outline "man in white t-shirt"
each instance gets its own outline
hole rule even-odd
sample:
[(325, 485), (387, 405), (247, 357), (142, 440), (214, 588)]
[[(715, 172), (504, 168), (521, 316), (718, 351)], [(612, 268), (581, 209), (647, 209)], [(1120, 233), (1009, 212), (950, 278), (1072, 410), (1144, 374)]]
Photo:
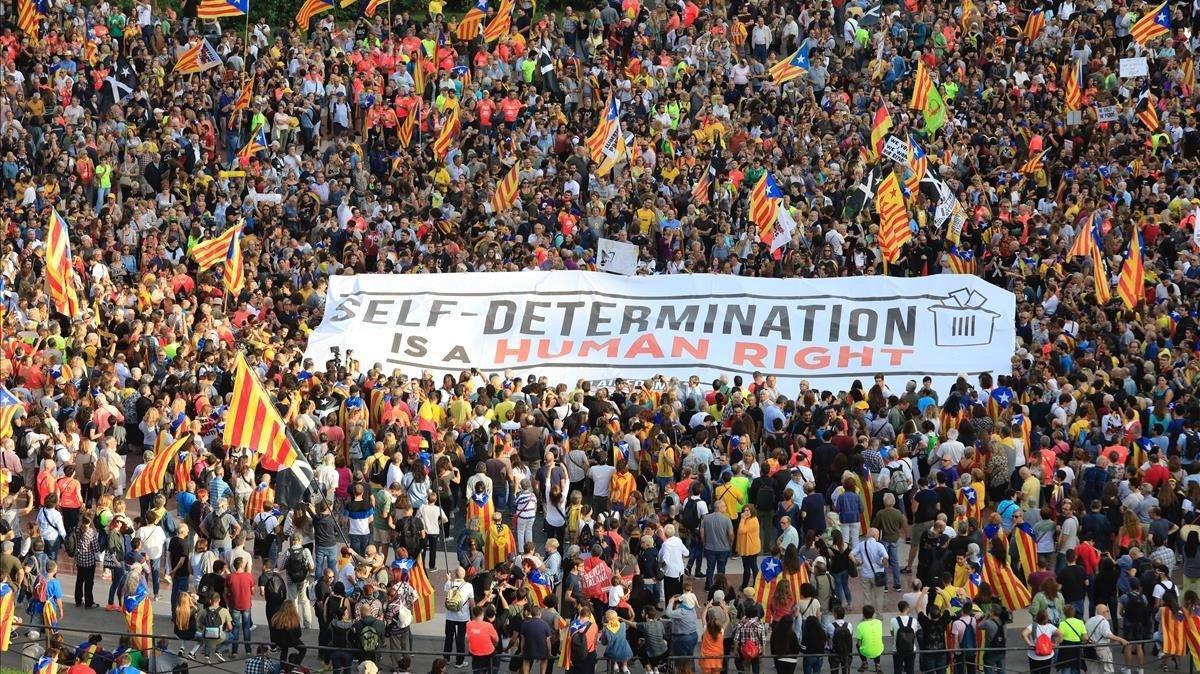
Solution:
[(465, 580), (465, 570), (461, 566), (456, 569), (454, 577), (445, 583), (444, 591), (446, 615), (445, 626), (444, 652), (449, 653), (453, 652), (458, 653), (456, 667), (461, 668), (466, 666), (465, 658), (466, 646), (465, 642), (466, 632), (466, 625), (470, 618), (471, 611), (474, 605), (474, 593), (473, 586)]
[(1113, 633), (1110, 620), (1110, 610), (1106, 604), (1098, 604), (1095, 608), (1095, 614), (1085, 622), (1085, 632), (1088, 641), (1095, 645), (1097, 656), (1102, 665), (1103, 674), (1114, 674), (1113, 656), (1110, 644), (1114, 642), (1120, 644), (1128, 644), (1127, 640)]

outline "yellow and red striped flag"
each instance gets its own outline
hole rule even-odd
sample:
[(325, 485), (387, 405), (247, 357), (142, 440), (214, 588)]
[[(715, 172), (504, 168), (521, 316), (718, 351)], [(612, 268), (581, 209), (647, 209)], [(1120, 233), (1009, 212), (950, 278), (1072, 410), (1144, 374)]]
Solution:
[(776, 84), (781, 85), (806, 74), (810, 68), (810, 43), (806, 41), (800, 48), (779, 62), (769, 68), (769, 73)]
[(587, 137), (586, 142), (592, 162), (599, 163), (605, 158), (604, 149), (608, 139), (615, 127), (619, 127), (619, 117), (620, 109), (619, 102), (610, 94), (604, 108), (604, 113), (598, 123), (597, 127), (593, 133)]
[[(162, 440), (166, 435), (160, 432), (155, 447), (155, 455), (144, 467), (137, 477), (131, 481), (126, 494), (126, 498), (136, 498), (149, 494), (155, 493), (161, 490), (168, 466), (180, 451), (186, 448), (191, 439), (191, 435), (183, 435), (168, 447), (162, 447)], [(177, 484), (177, 488), (181, 490), (186, 489), (186, 484)]]
[(525, 583), (529, 589), (531, 601), (537, 606), (541, 607), (546, 597), (552, 593), (553, 589), (550, 582), (541, 571), (534, 569), (526, 576)]
[(364, 15), (370, 18), (374, 17), (379, 7), (389, 4), (390, 0), (367, 0), (364, 9)]
[(238, 156), (242, 158), (248, 158), (253, 157), (262, 151), (268, 149), (268, 144), (263, 125), (259, 127), (246, 144), (239, 152)]
[(58, 663), (55, 657), (42, 655), (34, 665), (31, 674), (58, 674)]
[(1036, 8), (1029, 13), (1024, 30), (1025, 37), (1028, 42), (1032, 42), (1038, 38), (1044, 30), (1046, 22), (1042, 8)]
[(222, 64), (222, 60), (219, 54), (211, 44), (206, 39), (202, 39), (181, 53), (172, 71), (174, 73), (189, 74), (205, 72)]
[(487, 25), (484, 29), (483, 36), (485, 42), (493, 42), (497, 40), (502, 39), (510, 33), (512, 28), (512, 15), (514, 8), (513, 0), (502, 0), (497, 13)]
[(243, 16), (249, 13), (249, 0), (201, 0), (197, 10), (197, 19), (214, 19)]
[(144, 583), (140, 583), (135, 593), (128, 595), (125, 600), (122, 608), (129, 633), (136, 636), (132, 636), (134, 648), (148, 654), (154, 647), (153, 626), (154, 621), (152, 601)]
[(238, 97), (234, 102), (232, 106), (232, 111), (236, 113), (242, 111), (249, 109), (253, 94), (255, 83), (255, 79), (252, 75), (244, 84), (240, 92)]
[(1037, 556), (1036, 537), (1031, 526), (1024, 522), (1019, 525), (1013, 527), (1012, 532), (1017, 549), (1017, 556), (1027, 580), (1037, 569)]
[(176, 457), (174, 473), (175, 483), (178, 489), (184, 489), (192, 477), (195, 459), (190, 447), (179, 450)]
[(1135, 107), (1135, 115), (1146, 127), (1152, 134), (1158, 131), (1161, 123), (1157, 111), (1158, 98), (1149, 92), (1148, 88), (1141, 93)]
[(764, 607), (768, 606), (783, 571), (782, 563), (777, 557), (769, 556), (759, 562), (759, 573), (755, 579), (753, 593), (755, 602)]
[(1185, 622), (1182, 615), (1172, 608), (1165, 606), (1160, 609), (1160, 624), (1162, 636), (1162, 654), (1167, 655), (1185, 655), (1187, 650), (1187, 640), (1185, 634)]
[(265, 459), (282, 467), (291, 467), (300, 454), (287, 435), (284, 421), (246, 361), (240, 350), (237, 355), (233, 392), (229, 408), (226, 413), (223, 440), (224, 445), (229, 448), (245, 447), (263, 454)]
[(769, 172), (765, 172), (752, 190), (749, 200), (749, 218), (759, 228), (760, 238), (771, 239), (777, 222), (779, 209), (783, 201), (783, 193), (777, 183)]
[(240, 244), (241, 232), (239, 228), (238, 233), (231, 239), (226, 256), (223, 274), (223, 281), (226, 291), (233, 295), (237, 295), (245, 286), (244, 260)]
[(43, 0), (18, 0), (18, 9), (17, 26), (20, 31), (36, 40), (40, 34), (40, 24), (43, 17), (47, 12), (47, 3)]
[(923, 61), (918, 61), (918, 65), (911, 97), (909, 107), (922, 112), (928, 105), (929, 92), (933, 89), (933, 82), (926, 65)]
[(1050, 150), (1043, 150), (1031, 156), (1020, 168), (1019, 172), (1024, 175), (1031, 175), (1044, 168), (1044, 158)]
[(13, 433), (13, 424), (18, 412), (24, 410), (24, 407), (18, 398), (11, 393), (6, 387), (0, 385), (0, 439), (12, 437)]
[(478, 0), (459, 21), (455, 29), (455, 34), (460, 40), (469, 41), (478, 36), (484, 19), (486, 18), (488, 10), (488, 0)]
[(411, 146), (414, 133), (420, 113), (422, 103), (418, 100), (414, 106), (410, 109), (402, 122), (397, 126), (397, 132), (399, 140), (403, 147), (407, 148)]
[(490, 201), (492, 212), (499, 213), (506, 211), (514, 205), (519, 189), (519, 163), (514, 163), (497, 185)]
[(1074, 240), (1071, 247), (1068, 252), (1067, 257), (1069, 259), (1076, 257), (1090, 257), (1091, 253), (1091, 248), (1094, 244), (1090, 225), (1086, 225), (1081, 227)]
[(870, 149), (872, 159), (876, 159), (880, 157), (886, 142), (887, 135), (893, 127), (893, 121), (885, 103), (876, 112), (872, 123), (870, 135)]
[(8, 652), (11, 640), (12, 625), (14, 621), (17, 589), (7, 582), (0, 582), (0, 652)]
[(242, 225), (239, 223), (228, 228), (219, 236), (200, 243), (194, 246), (189, 254), (197, 263), (200, 271), (204, 271), (216, 265), (225, 261), (227, 255), (230, 242), (240, 231)]
[(572, 665), (570, 656), (569, 637), (570, 632), (569, 629), (570, 623), (560, 615), (558, 618), (557, 629), (559, 633), (561, 646), (557, 664), (565, 671), (570, 670)]
[(1129, 252), (1122, 266), (1117, 285), (1117, 293), (1128, 309), (1133, 309), (1145, 299), (1144, 290), (1145, 274), (1140, 229), (1135, 225), (1129, 246)]
[(299, 10), (295, 19), (299, 28), (304, 31), (308, 30), (313, 18), (323, 13), (333, 10), (334, 6), (333, 0), (306, 0)]
[(1193, 57), (1189, 55), (1183, 62), (1181, 66), (1182, 74), (1180, 84), (1182, 92), (1185, 96), (1191, 96), (1195, 88), (1196, 80), (1196, 66)]
[(75, 284), (75, 277), (67, 221), (52, 207), (47, 229), (45, 258), (46, 272), (46, 282), (51, 301), (56, 311), (70, 318), (77, 318), (79, 310), (79, 300)]
[(442, 127), (438, 137), (434, 144), (434, 151), (439, 160), (444, 160), (451, 148), (461, 129), (460, 108), (456, 104)]
[(480, 531), (485, 527), (490, 526), (492, 520), (492, 516), (495, 510), (489, 494), (486, 491), (474, 493), (468, 496), (467, 513), (467, 520), (476, 519), (478, 521)]
[(1169, 33), (1172, 27), (1171, 16), (1171, 10), (1166, 7), (1168, 2), (1164, 1), (1138, 20), (1131, 28), (1130, 35), (1138, 44), (1144, 47), (1150, 40)]
[(793, 596), (797, 601), (802, 597), (801, 592), (802, 585), (809, 582), (809, 572), (806, 564), (802, 562), (797, 571), (789, 571), (785, 570), (778, 579), (789, 585)]
[(416, 560), (408, 559), (403, 561), (411, 564), (409, 581), (418, 596), (413, 608), (413, 624), (421, 623), (431, 620), (434, 616), (434, 600), (435, 592), (426, 574), (421, 558), (418, 554)]
[(1184, 614), (1185, 625), (1184, 634), (1187, 647), (1192, 659), (1194, 669), (1200, 669), (1200, 617), (1188, 612)]
[(901, 248), (912, 239), (908, 215), (905, 207), (898, 180), (895, 173), (891, 173), (878, 186), (875, 196), (875, 209), (880, 218), (879, 233), (879, 245), (885, 261), (893, 263), (899, 259)]
[(1077, 59), (1072, 61), (1066, 72), (1065, 97), (1065, 102), (1067, 111), (1077, 111), (1082, 110), (1084, 99), (1083, 66), (1082, 61)]
[[(245, 516), (247, 523), (256, 516), (264, 511), (266, 504), (275, 502), (275, 492), (274, 488), (269, 486), (267, 482), (262, 482), (256, 486), (248, 498)], [(264, 479), (269, 479), (269, 476), (264, 476)]]
[(1031, 602), (1030, 590), (1016, 576), (1011, 568), (1002, 564), (996, 557), (988, 553), (984, 560), (984, 579), (988, 584), (994, 594), (1008, 610), (1014, 612), (1026, 608)]
[(487, 521), (484, 532), (485, 542), (485, 564), (488, 569), (494, 568), (498, 565), (508, 562), (516, 553), (516, 543), (512, 529), (502, 523), (498, 525)]

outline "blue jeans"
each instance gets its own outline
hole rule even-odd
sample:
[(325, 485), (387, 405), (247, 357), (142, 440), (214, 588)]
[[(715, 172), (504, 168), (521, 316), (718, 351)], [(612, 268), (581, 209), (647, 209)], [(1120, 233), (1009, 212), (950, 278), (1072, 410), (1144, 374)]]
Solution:
[(43, 538), (44, 544), (44, 551), (49, 560), (57, 562), (58, 554), (62, 544), (62, 538), (59, 537), (51, 540)]
[(731, 551), (711, 551), (706, 549), (703, 553), (707, 568), (705, 576), (706, 580), (705, 586), (706, 590), (712, 587), (714, 574), (714, 565), (716, 568), (716, 572), (722, 574), (726, 574), (726, 566), (731, 554)]
[(834, 572), (833, 575), (835, 583), (834, 588), (839, 598), (844, 606), (850, 606), (852, 598), (849, 581), (849, 571)]
[(371, 542), (372, 534), (349, 534), (348, 537), (350, 547), (361, 556), (364, 555), (367, 547)]
[(820, 656), (803, 656), (803, 674), (818, 674), (821, 670), (823, 662), (823, 658)]
[(243, 611), (230, 609), (230, 613), (232, 620), (232, 631), (229, 635), (226, 643), (231, 645), (230, 652), (235, 655), (237, 654), (238, 635), (241, 635), (242, 639), (245, 643), (245, 648), (248, 656), (250, 653), (251, 630), (254, 624), (250, 610)]
[(883, 544), (887, 552), (888, 558), (888, 570), (890, 570), (893, 581), (893, 588), (898, 590), (901, 589), (900, 570), (900, 559), (898, 547), (898, 542), (890, 542), (884, 541)]
[(332, 546), (318, 546), (316, 550), (315, 563), (315, 575), (320, 576), (326, 566), (337, 574), (336, 563), (339, 556), (339, 546), (334, 545)]
[(680, 656), (693, 656), (698, 641), (698, 635), (694, 633), (690, 634), (681, 634), (673, 636), (671, 642), (671, 655)]
[(124, 600), (124, 579), (126, 575), (126, 571), (123, 563), (112, 571), (112, 580), (108, 596), (108, 604), (114, 604), (116, 599)]
[(983, 658), (983, 670), (985, 674), (1005, 674), (1005, 655), (1004, 651), (996, 652), (985, 651)]
[(703, 565), (704, 554), (703, 545), (700, 539), (699, 533), (697, 532), (688, 537), (688, 545), (689, 555), (685, 572), (690, 569), (694, 571), (693, 575), (698, 575)]

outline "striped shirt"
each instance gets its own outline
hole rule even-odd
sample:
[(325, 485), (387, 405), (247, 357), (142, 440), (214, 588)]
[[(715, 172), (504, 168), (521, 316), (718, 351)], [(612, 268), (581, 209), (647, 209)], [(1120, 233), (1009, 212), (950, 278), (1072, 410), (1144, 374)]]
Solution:
[(526, 490), (518, 493), (515, 499), (515, 508), (516, 514), (519, 519), (535, 519), (537, 515), (537, 497), (532, 491)]

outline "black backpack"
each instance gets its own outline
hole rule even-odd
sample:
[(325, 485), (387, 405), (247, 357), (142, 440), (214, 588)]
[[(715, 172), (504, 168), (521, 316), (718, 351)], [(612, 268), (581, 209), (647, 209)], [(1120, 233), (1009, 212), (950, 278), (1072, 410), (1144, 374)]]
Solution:
[(755, 507), (760, 512), (771, 512), (776, 508), (777, 501), (773, 485), (770, 480), (763, 480), (755, 498)]
[(987, 642), (987, 647), (996, 649), (1005, 648), (1007, 644), (1006, 633), (1004, 622), (995, 618), (988, 619), (996, 625), (996, 634)]
[(847, 622), (843, 622), (835, 626), (832, 638), (832, 647), (833, 653), (845, 657), (849, 657), (853, 648), (853, 638)]
[(408, 550), (410, 556), (415, 556), (420, 548), (422, 526), (418, 518), (414, 515), (409, 517), (402, 518), (397, 524), (398, 541), (400, 545)]
[(699, 497), (692, 496), (688, 498), (684, 505), (681, 518), (684, 527), (690, 531), (698, 531), (701, 519), (698, 510)]
[(267, 576), (264, 585), (264, 595), (269, 601), (276, 602), (281, 602), (287, 599), (287, 591), (284, 579), (276, 572), (270, 572)]
[(580, 630), (571, 636), (569, 645), (572, 662), (582, 663), (588, 658), (589, 654), (586, 633)]
[[(916, 631), (914, 628), (915, 619), (910, 616), (898, 616), (896, 619), (898, 626), (895, 635), (895, 649), (897, 654), (908, 655), (915, 653), (916, 639)], [(906, 618), (907, 622), (903, 622)]]
[(1168, 587), (1165, 582), (1158, 582), (1155, 587), (1164, 587), (1164, 592), (1161, 598), (1164, 604), (1170, 606), (1178, 606), (1178, 601), (1177, 586)]
[(308, 576), (309, 569), (302, 550), (294, 550), (289, 553), (285, 566), (285, 570), (288, 578), (295, 584), (303, 582)]

